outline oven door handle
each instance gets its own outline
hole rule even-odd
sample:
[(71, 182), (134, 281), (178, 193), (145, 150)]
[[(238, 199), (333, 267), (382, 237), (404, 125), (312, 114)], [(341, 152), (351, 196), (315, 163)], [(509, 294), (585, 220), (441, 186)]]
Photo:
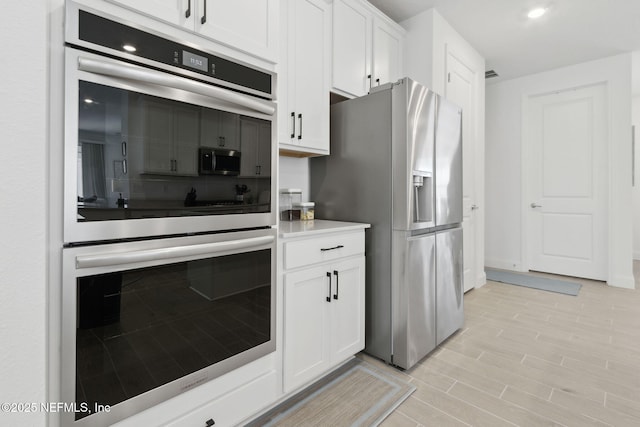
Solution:
[(262, 100), (214, 86), (153, 70), (130, 64), (119, 63), (84, 57), (78, 57), (78, 69), (87, 72), (142, 82), (146, 84), (151, 84), (183, 90), (197, 94), (215, 98), (235, 104), (241, 107), (269, 115), (275, 115), (275, 107), (271, 102)]
[(212, 255), (245, 249), (255, 248), (270, 244), (274, 242), (275, 236), (264, 236), (258, 237), (220, 242), (146, 250), (132, 251), (120, 253), (93, 255), (84, 255), (76, 257), (76, 269), (118, 266), (126, 264), (150, 262), (151, 261), (163, 261), (188, 257), (206, 255)]

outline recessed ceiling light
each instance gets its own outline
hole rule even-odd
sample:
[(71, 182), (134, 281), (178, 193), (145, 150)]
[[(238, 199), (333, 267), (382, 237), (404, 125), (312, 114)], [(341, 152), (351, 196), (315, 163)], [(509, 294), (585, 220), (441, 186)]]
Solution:
[(530, 10), (527, 16), (531, 19), (536, 19), (542, 16), (546, 13), (547, 9), (545, 8), (539, 7), (541, 8), (537, 8)]
[(129, 44), (125, 44), (124, 46), (123, 44), (123, 49), (127, 51), (128, 52), (135, 52), (137, 50), (135, 46)]

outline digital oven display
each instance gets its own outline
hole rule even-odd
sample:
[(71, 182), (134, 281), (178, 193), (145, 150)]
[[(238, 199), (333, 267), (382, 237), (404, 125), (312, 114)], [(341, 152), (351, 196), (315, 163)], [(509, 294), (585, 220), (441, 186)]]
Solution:
[(183, 50), (182, 55), (182, 61), (183, 65), (192, 68), (197, 69), (201, 71), (208, 72), (208, 58)]

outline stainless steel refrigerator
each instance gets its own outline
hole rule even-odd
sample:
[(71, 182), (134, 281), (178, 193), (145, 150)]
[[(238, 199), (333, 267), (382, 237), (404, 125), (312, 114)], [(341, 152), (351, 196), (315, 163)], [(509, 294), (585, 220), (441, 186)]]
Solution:
[(407, 78), (382, 86), (368, 95), (331, 105), (331, 155), (311, 159), (311, 199), (316, 202), (316, 218), (367, 222), (372, 225), (366, 236), (366, 352), (402, 368), (410, 368), (463, 325), (462, 240), (462, 178), (461, 109), (411, 79)]

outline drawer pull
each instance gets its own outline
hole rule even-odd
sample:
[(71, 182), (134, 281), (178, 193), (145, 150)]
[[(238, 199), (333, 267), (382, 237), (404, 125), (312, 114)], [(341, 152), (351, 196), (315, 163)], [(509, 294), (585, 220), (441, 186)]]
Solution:
[(321, 248), (320, 250), (323, 252), (337, 249), (344, 248), (344, 246), (343, 245), (339, 245), (334, 247), (328, 248)]

